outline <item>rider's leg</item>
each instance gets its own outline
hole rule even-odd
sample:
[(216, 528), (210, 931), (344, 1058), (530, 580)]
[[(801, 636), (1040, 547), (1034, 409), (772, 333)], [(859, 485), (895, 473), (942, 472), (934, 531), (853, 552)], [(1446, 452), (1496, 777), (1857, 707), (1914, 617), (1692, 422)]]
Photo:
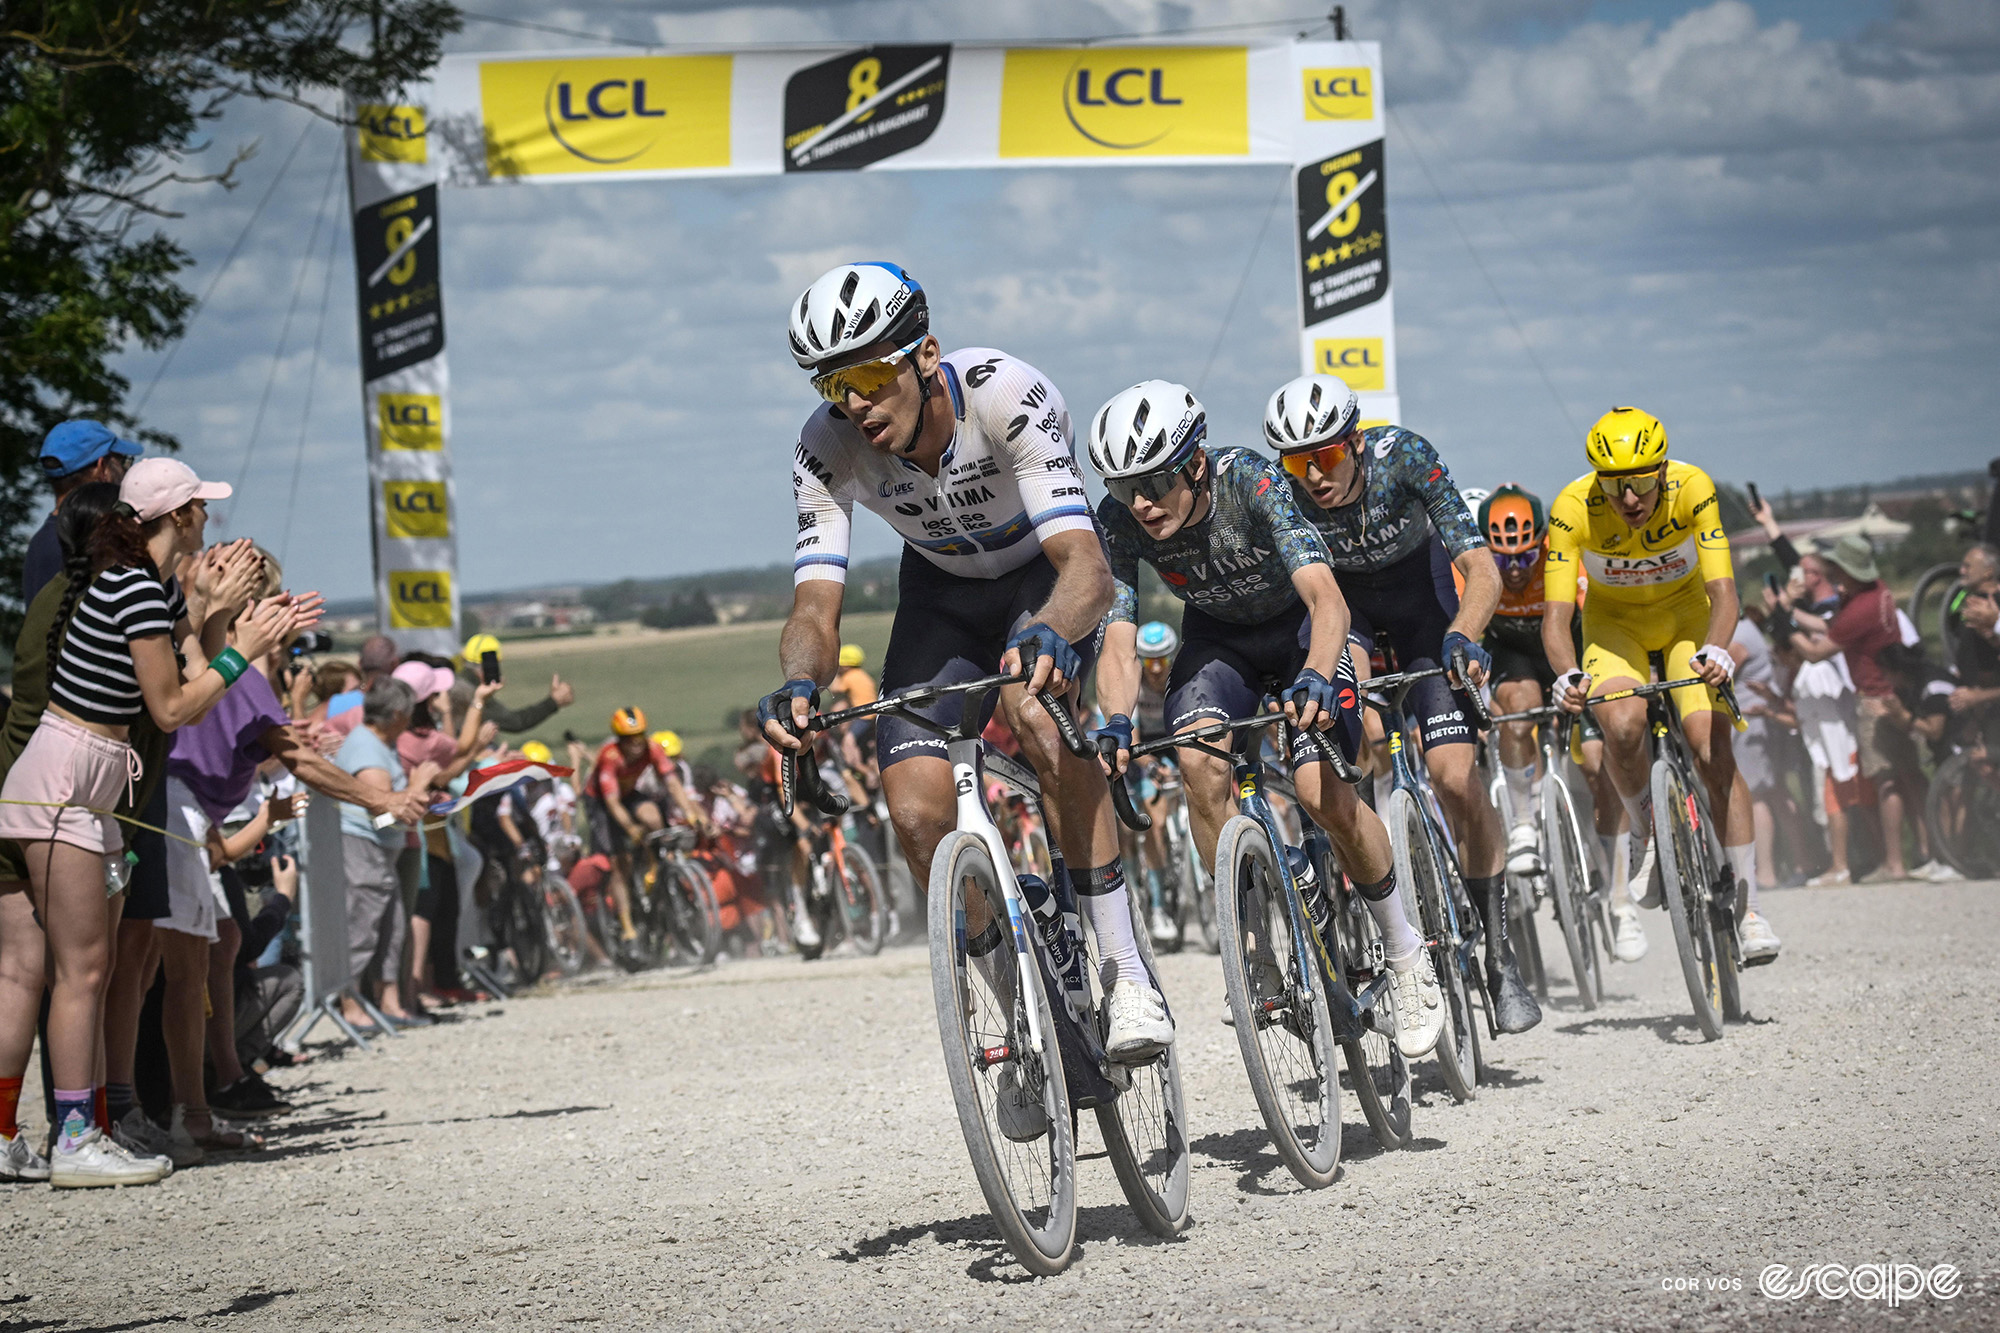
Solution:
[[(1515, 826), (1533, 825), (1532, 784), (1537, 764), (1534, 723), (1512, 722), (1500, 726), (1498, 741), (1499, 758), (1512, 805)], [(1500, 681), (1493, 688), (1496, 711), (1507, 713), (1526, 711), (1542, 706), (1542, 692), (1538, 680), (1528, 678)]]
[(1441, 803), (1459, 836), (1466, 887), (1482, 920), (1485, 941), (1487, 986), (1494, 1002), (1496, 1025), (1504, 1032), (1526, 1031), (1541, 1021), (1540, 1008), (1522, 980), (1509, 938), (1507, 895), (1498, 814), (1474, 768), (1475, 745), (1459, 743), (1427, 746), (1425, 760)]
[(1684, 715), (1683, 725), (1700, 774), (1708, 791), (1710, 809), (1719, 815), (1723, 848), (1735, 875), (1746, 887), (1750, 912), (1757, 911), (1758, 889), (1754, 817), (1750, 795), (1734, 757), (1732, 724), (1722, 713), (1708, 709)]
[(1340, 866), (1359, 889), (1382, 934), (1386, 956), (1393, 965), (1404, 966), (1414, 961), (1423, 943), (1408, 918), (1401, 895), (1395, 892), (1393, 854), (1387, 829), (1380, 816), (1361, 799), (1357, 788), (1337, 778), (1323, 762), (1302, 763), (1295, 772), (1295, 786), (1304, 810), (1328, 835)]
[[(892, 762), (882, 769), (883, 786), (897, 838), (919, 892), (928, 891), (931, 862), (939, 843), (956, 827), (956, 806), (949, 761), (941, 756), (919, 755)], [(984, 898), (977, 898), (979, 921), (968, 921), (969, 926), (984, 925)], [(969, 917), (974, 911), (974, 902), (968, 901)]]
[(609, 877), (611, 889), (623, 939), (630, 940), (637, 936), (632, 917), (630, 880), (631, 872), (630, 852), (626, 850), (617, 850), (611, 857), (612, 867)]

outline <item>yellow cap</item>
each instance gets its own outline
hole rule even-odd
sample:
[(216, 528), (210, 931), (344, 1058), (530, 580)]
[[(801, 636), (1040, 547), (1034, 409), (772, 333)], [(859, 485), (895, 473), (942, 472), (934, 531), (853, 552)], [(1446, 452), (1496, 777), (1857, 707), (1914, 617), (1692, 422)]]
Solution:
[(473, 635), (466, 640), (461, 653), (463, 660), (470, 664), (477, 664), (485, 653), (491, 652), (497, 655), (502, 652), (500, 642), (494, 635), (481, 633)]
[(652, 734), (651, 739), (653, 743), (658, 744), (670, 758), (678, 758), (683, 750), (683, 742), (677, 733), (671, 730), (663, 729)]
[(547, 764), (552, 762), (553, 754), (547, 745), (537, 740), (531, 740), (519, 746), (522, 757), (537, 764)]
[(865, 661), (865, 651), (857, 644), (843, 644), (839, 651), (838, 661), (840, 666), (844, 668), (850, 668), (862, 666)]
[(1633, 471), (1654, 467), (1666, 460), (1668, 448), (1667, 434), (1662, 423), (1651, 414), (1635, 407), (1621, 406), (1608, 411), (1591, 428), (1586, 437), (1586, 453), (1592, 468), (1601, 471)]

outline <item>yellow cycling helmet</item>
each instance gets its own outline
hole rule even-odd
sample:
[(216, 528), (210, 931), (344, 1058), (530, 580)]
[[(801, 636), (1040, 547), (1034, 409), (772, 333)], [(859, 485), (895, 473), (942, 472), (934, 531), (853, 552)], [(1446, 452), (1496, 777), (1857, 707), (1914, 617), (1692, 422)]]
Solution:
[(1586, 440), (1586, 453), (1591, 466), (1598, 471), (1613, 472), (1635, 471), (1657, 466), (1666, 460), (1668, 449), (1667, 433), (1662, 423), (1650, 413), (1636, 407), (1620, 406), (1606, 413), (1590, 428)]
[(470, 664), (478, 664), (485, 653), (491, 652), (497, 655), (502, 652), (500, 641), (493, 635), (481, 633), (473, 635), (466, 640), (461, 651), (462, 660)]
[(643, 736), (647, 730), (647, 720), (642, 710), (636, 707), (627, 707), (615, 710), (611, 716), (611, 729), (614, 735), (621, 737), (630, 737)]
[(843, 644), (839, 650), (838, 663), (843, 668), (853, 668), (862, 666), (865, 661), (865, 651), (857, 644)]
[(659, 745), (669, 758), (678, 758), (683, 752), (683, 741), (677, 733), (667, 728), (653, 733), (650, 738), (652, 742)]
[(553, 753), (547, 745), (537, 740), (531, 740), (520, 745), (520, 752), (523, 758), (538, 764), (550, 764), (553, 759)]

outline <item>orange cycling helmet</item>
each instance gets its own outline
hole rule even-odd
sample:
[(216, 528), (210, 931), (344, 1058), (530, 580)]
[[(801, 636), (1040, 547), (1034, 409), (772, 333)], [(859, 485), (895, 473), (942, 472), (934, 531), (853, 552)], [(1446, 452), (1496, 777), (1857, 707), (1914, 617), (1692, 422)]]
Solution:
[(642, 710), (636, 707), (628, 707), (615, 710), (611, 716), (611, 730), (617, 737), (633, 737), (644, 736), (647, 731), (647, 720)]
[(1547, 527), (1545, 511), (1539, 498), (1516, 484), (1508, 483), (1495, 489), (1480, 506), (1478, 521), (1492, 551), (1509, 554), (1522, 553), (1536, 549), (1543, 539)]

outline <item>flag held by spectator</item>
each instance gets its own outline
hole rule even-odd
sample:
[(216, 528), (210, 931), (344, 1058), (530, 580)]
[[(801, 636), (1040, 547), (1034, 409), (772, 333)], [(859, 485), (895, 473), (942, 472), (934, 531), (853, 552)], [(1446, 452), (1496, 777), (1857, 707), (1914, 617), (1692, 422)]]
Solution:
[(467, 790), (462, 796), (432, 807), (432, 813), (449, 814), (465, 808), (475, 802), (498, 794), (523, 782), (570, 777), (575, 770), (565, 766), (539, 763), (528, 759), (516, 759), (474, 769), (470, 772)]

